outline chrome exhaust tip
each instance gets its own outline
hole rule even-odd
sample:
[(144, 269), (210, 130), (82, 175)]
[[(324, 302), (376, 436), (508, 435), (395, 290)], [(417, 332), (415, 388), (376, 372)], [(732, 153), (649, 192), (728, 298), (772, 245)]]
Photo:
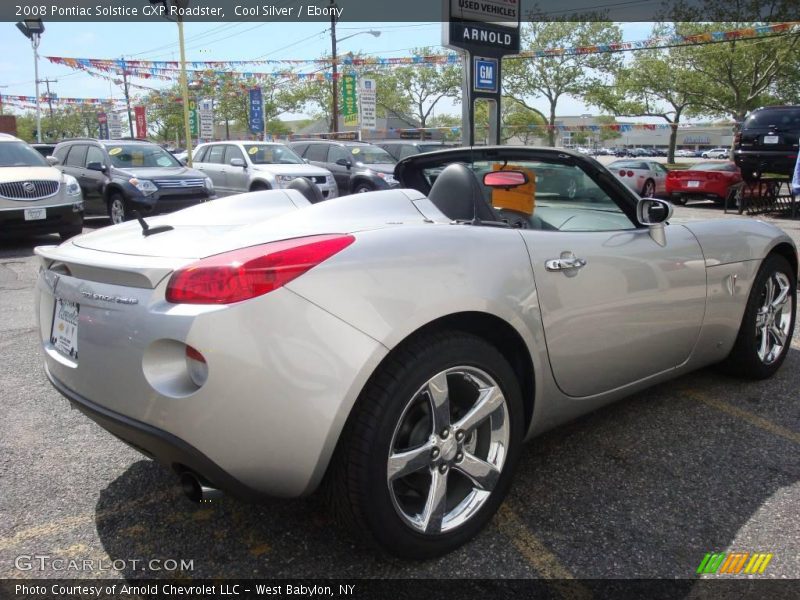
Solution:
[(190, 472), (183, 472), (180, 477), (180, 483), (183, 491), (187, 498), (196, 503), (208, 502), (213, 499), (221, 498), (224, 495), (222, 491), (213, 487)]

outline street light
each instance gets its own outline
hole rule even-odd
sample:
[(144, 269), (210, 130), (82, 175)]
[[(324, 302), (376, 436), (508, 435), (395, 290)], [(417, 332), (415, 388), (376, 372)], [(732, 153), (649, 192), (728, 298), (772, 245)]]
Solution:
[[(337, 49), (336, 24), (335, 11), (331, 11), (331, 36), (332, 58), (332, 114), (330, 132), (335, 133), (338, 128), (338, 80)], [(367, 30), (358, 32), (344, 37), (338, 40), (340, 42), (358, 35), (367, 34), (371, 35), (376, 38), (380, 36), (381, 32), (377, 30)], [(331, 8), (336, 6), (334, 0), (331, 0)]]
[(34, 54), (35, 72), (36, 117), (37, 127), (37, 142), (42, 143), (41, 124), (41, 116), (39, 92), (38, 59), (38, 48), (41, 36), (44, 32), (45, 28), (41, 19), (28, 19), (16, 23), (16, 26), (31, 42)]
[(189, 167), (193, 167), (192, 156), (192, 146), (191, 133), (189, 121), (189, 96), (186, 69), (185, 46), (184, 42), (183, 19), (182, 15), (189, 4), (191, 0), (148, 0), (153, 5), (164, 5), (164, 15), (169, 14), (168, 7), (170, 4), (180, 9), (175, 19), (178, 27), (181, 69), (180, 76), (180, 84), (183, 103), (184, 133), (186, 140), (187, 162)]

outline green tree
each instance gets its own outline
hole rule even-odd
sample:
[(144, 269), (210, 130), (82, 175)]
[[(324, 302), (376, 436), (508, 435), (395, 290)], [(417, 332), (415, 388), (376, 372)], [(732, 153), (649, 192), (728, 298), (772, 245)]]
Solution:
[[(584, 100), (618, 116), (645, 116), (661, 118), (671, 125), (668, 155), (668, 162), (674, 162), (674, 156), (678, 126), (682, 117), (691, 107), (696, 98), (695, 91), (698, 87), (697, 75), (689, 67), (686, 57), (678, 48), (637, 51), (629, 62), (612, 66), (613, 84), (589, 88), (584, 95)], [(669, 25), (657, 24), (652, 31), (652, 36), (663, 36), (674, 32)]]
[[(384, 110), (392, 112), (412, 123), (418, 123), (421, 128), (430, 127), (430, 119), (438, 103), (446, 98), (460, 98), (462, 76), (462, 67), (460, 63), (452, 64), (437, 64), (419, 63), (397, 68), (377, 76), (377, 102)], [(429, 47), (414, 48), (412, 52), (414, 56), (429, 56), (436, 53)]]
[[(551, 147), (555, 145), (555, 125), (558, 103), (565, 96), (581, 97), (587, 90), (602, 82), (603, 72), (608, 72), (621, 62), (621, 56), (609, 53), (568, 55), (560, 54), (538, 58), (516, 58), (503, 60), (503, 88), (505, 94), (529, 110), (540, 113), (532, 104), (542, 96), (548, 104), (548, 115), (543, 115), (550, 126), (548, 130), (548, 142)], [(532, 50), (562, 47), (576, 47), (617, 42), (621, 41), (621, 29), (611, 22), (588, 20), (583, 22), (540, 22), (532, 21), (523, 28), (523, 50)]]
[[(738, 122), (742, 121), (748, 112), (762, 105), (780, 103), (796, 99), (800, 66), (800, 36), (795, 34), (751, 39), (734, 39), (720, 43), (682, 47), (671, 53), (690, 71), (693, 85), (689, 89), (693, 105), (699, 113), (714, 117), (726, 116)], [(727, 21), (710, 23), (682, 22), (674, 24), (676, 31), (683, 35), (706, 34), (719, 31), (753, 28), (769, 24), (762, 21)], [(709, 14), (727, 14), (724, 5), (718, 0), (709, 0)]]

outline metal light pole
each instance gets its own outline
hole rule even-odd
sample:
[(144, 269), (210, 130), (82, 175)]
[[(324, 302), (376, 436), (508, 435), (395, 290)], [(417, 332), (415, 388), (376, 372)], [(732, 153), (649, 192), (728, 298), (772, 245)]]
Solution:
[[(336, 27), (336, 20), (335, 11), (331, 10), (331, 31), (332, 65), (332, 110), (330, 132), (335, 133), (338, 128), (338, 97), (337, 50)], [(334, 0), (330, 0), (331, 9), (336, 7)]]
[[(189, 119), (189, 97), (186, 70), (186, 63), (183, 24), (183, 17), (179, 14), (175, 19), (178, 27), (181, 71), (180, 72), (180, 83), (183, 106), (184, 128), (184, 133), (186, 141), (187, 163), (189, 167), (193, 167), (192, 156), (192, 143)], [(170, 4), (180, 9), (186, 9), (190, 3), (190, 0), (149, 0), (152, 5), (164, 5), (165, 15), (168, 11), (167, 8)]]
[(38, 62), (38, 48), (41, 37), (45, 29), (41, 19), (25, 19), (27, 20), (16, 23), (16, 27), (27, 37), (30, 39), (34, 53), (35, 86), (36, 104), (37, 140), (38, 144), (42, 142), (41, 121), (41, 113), (39, 87)]

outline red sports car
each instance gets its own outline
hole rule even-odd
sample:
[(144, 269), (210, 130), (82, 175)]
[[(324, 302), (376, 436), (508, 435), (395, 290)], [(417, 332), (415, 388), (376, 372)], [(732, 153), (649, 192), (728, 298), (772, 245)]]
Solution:
[(740, 170), (733, 161), (725, 161), (721, 162), (705, 162), (695, 164), (685, 170), (673, 170), (668, 173), (666, 179), (666, 191), (671, 201), (676, 204), (684, 204), (691, 199), (712, 199), (716, 202), (722, 203), (731, 191), (732, 186), (742, 181)]

